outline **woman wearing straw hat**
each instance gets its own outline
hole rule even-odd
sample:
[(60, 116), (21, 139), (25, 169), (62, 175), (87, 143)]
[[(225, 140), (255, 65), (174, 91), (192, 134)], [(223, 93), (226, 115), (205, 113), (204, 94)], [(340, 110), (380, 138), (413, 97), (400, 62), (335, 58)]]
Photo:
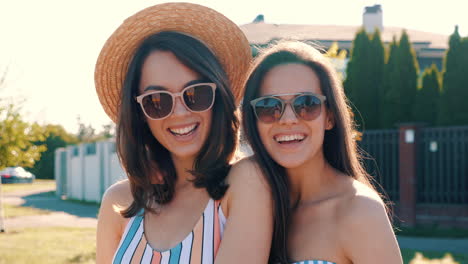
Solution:
[(117, 125), (116, 147), (118, 155), (129, 179), (111, 186), (104, 195), (99, 215), (97, 234), (97, 263), (215, 263), (259, 263), (267, 263), (273, 229), (271, 198), (266, 182), (249, 160), (242, 160), (231, 168), (229, 163), (236, 147), (239, 122), (235, 114), (236, 104), (240, 99), (243, 78), (251, 59), (248, 41), (236, 25), (218, 12), (199, 5), (184, 3), (168, 3), (147, 8), (126, 19), (107, 41), (98, 58), (95, 75), (97, 93), (105, 111)]

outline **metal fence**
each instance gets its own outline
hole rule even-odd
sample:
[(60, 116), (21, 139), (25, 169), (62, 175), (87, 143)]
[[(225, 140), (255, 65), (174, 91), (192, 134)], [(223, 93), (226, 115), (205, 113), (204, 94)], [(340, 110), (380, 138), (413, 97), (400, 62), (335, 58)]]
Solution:
[(423, 128), (420, 132), (420, 139), (417, 156), (418, 163), (417, 168), (417, 203), (424, 203), (455, 204), (468, 204), (468, 126), (463, 127)]
[[(459, 127), (421, 128), (417, 136), (416, 173), (416, 191), (417, 203), (422, 204), (428, 203), (433, 204), (468, 204), (468, 126)], [(387, 193), (390, 199), (395, 202), (399, 202), (399, 130), (372, 130), (365, 132), (359, 144), (364, 152), (364, 162), (367, 172), (371, 174), (379, 185), (380, 191)]]
[(399, 202), (399, 130), (374, 130), (372, 131), (366, 131), (363, 135), (359, 145), (363, 152), (364, 160), (364, 164), (367, 172), (374, 177), (375, 182), (379, 191), (387, 194), (390, 200), (394, 202)]

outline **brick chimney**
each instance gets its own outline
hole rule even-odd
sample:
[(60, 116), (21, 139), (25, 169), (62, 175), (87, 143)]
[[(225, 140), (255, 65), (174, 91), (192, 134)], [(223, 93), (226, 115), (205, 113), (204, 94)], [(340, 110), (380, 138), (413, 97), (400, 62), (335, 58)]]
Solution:
[(366, 8), (365, 9), (363, 16), (363, 25), (367, 33), (372, 33), (376, 30), (374, 29), (377, 28), (382, 32), (383, 30), (383, 14), (381, 5), (377, 4), (378, 5), (364, 7)]

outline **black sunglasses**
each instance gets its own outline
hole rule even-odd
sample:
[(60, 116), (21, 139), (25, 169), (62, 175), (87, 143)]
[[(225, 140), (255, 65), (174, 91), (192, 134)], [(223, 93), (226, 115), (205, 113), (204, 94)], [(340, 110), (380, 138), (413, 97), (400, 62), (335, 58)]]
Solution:
[[(264, 123), (271, 123), (279, 121), (281, 118), (288, 103), (297, 117), (307, 121), (315, 120), (321, 114), (321, 106), (326, 99), (325, 95), (321, 95), (305, 92), (303, 93), (292, 93), (272, 95), (265, 96), (255, 99), (250, 102), (253, 108), (255, 114), (258, 120)], [(284, 100), (278, 97), (280, 96), (288, 96), (292, 95), (296, 96), (288, 100)]]

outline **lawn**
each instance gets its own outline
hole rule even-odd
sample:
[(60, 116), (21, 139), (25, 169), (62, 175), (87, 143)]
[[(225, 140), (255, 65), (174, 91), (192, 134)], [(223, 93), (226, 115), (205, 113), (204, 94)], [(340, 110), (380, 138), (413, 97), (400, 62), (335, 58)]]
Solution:
[(455, 254), (440, 252), (424, 251), (410, 250), (406, 249), (402, 249), (402, 253), (403, 259), (405, 264), (468, 264), (468, 254)]
[(17, 206), (4, 203), (3, 205), (4, 215), (5, 218), (10, 218), (22, 216), (39, 215), (47, 214), (51, 213), (51, 211), (29, 207)]
[[(43, 227), (41, 228), (31, 228), (15, 230), (5, 233), (0, 233), (0, 239), (2, 242), (0, 249), (0, 264), (13, 263), (23, 264), (24, 263), (40, 264), (51, 263), (94, 263), (95, 259), (95, 228), (77, 228), (55, 227)], [(468, 264), (468, 255), (456, 254), (449, 254), (442, 252), (425, 252), (403, 249), (402, 253), (405, 264)]]
[(55, 180), (45, 180), (37, 179), (32, 183), (23, 183), (5, 184), (1, 184), (2, 193), (4, 194), (6, 193), (10, 193), (18, 191), (27, 191), (40, 190), (48, 188), (52, 188), (55, 189), (56, 185)]
[(75, 263), (95, 263), (95, 228), (42, 227), (44, 228), (29, 228), (10, 231), (6, 233), (0, 233), (1, 246), (0, 249), (0, 264), (14, 263), (19, 264), (28, 263), (37, 264), (46, 263), (50, 264)]

